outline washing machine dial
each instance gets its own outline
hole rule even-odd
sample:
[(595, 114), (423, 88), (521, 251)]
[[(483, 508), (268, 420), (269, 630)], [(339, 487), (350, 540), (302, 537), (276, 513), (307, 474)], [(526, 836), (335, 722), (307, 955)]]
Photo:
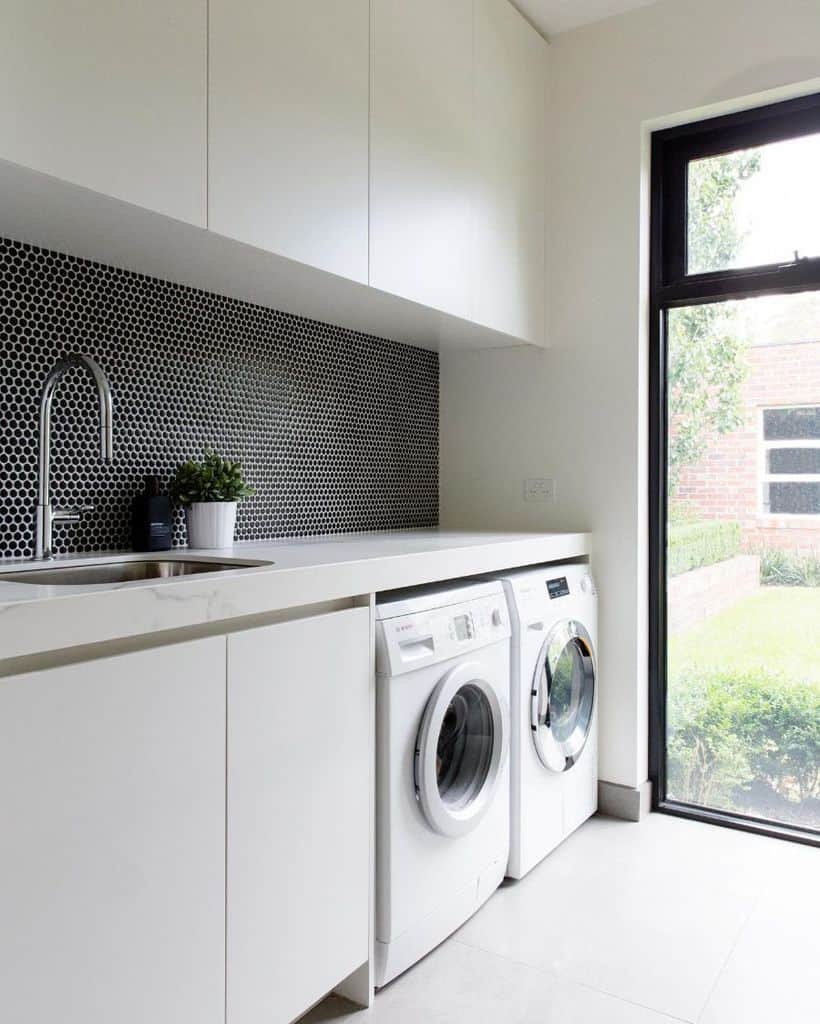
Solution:
[(494, 627), (499, 627), (503, 625), (503, 616), (501, 610), (498, 608), (494, 608), (491, 613), (491, 622)]

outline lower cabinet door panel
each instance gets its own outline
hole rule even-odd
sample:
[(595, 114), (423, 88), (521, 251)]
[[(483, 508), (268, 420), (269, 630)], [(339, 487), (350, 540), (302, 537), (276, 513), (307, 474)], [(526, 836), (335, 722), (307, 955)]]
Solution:
[(225, 638), (211, 638), (0, 679), (0, 1021), (17, 1024), (221, 1024), (224, 1020)]
[(369, 957), (369, 884), (371, 753), (370, 749), (371, 689), (369, 608), (357, 608), (236, 633), (228, 639), (227, 1024), (284, 1024), (298, 1016)]

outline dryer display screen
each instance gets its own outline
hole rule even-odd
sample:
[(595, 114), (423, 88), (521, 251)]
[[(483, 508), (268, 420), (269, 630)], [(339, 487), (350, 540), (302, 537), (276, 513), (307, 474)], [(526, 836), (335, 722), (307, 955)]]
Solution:
[(455, 634), (457, 640), (464, 640), (472, 638), (473, 634), (472, 625), (469, 615), (459, 615), (454, 618)]
[(569, 589), (568, 582), (566, 577), (560, 577), (547, 581), (547, 587), (550, 599), (569, 595)]

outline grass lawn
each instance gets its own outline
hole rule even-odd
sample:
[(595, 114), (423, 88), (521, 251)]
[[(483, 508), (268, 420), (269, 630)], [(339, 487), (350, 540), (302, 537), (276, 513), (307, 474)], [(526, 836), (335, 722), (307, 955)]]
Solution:
[(767, 586), (705, 622), (670, 638), (669, 645), (670, 674), (685, 668), (697, 665), (703, 668), (751, 670), (762, 667), (798, 682), (810, 681), (820, 685), (820, 588)]

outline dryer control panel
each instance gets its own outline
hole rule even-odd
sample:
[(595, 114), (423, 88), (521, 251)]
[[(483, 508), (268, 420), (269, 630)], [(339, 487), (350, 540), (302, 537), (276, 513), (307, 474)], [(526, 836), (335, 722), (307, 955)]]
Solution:
[(510, 637), (510, 627), (507, 609), (503, 593), (431, 610), (384, 619), (377, 623), (377, 671), (382, 674), (397, 675), (426, 665), (438, 663)]

